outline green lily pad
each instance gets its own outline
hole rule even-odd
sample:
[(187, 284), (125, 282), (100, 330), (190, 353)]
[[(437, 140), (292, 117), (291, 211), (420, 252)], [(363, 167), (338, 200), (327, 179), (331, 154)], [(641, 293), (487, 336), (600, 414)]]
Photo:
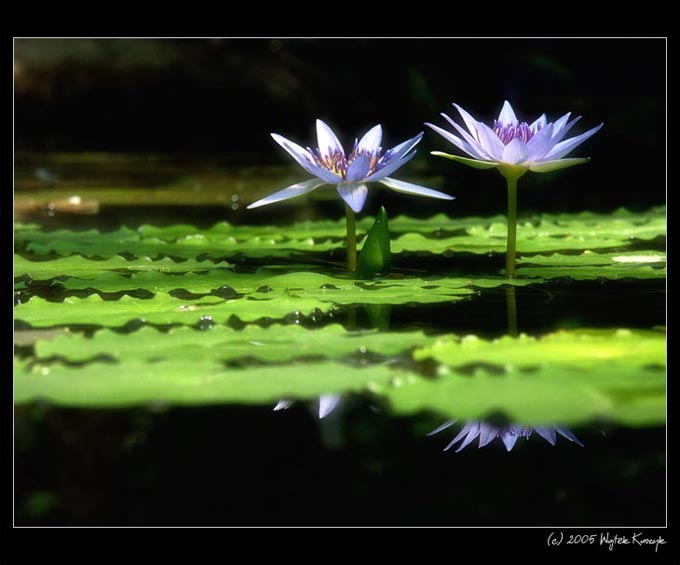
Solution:
[(38, 400), (47, 401), (63, 406), (90, 408), (117, 407), (151, 404), (198, 405), (232, 403), (255, 404), (273, 404), (281, 398), (312, 399), (321, 394), (341, 393), (362, 391), (388, 381), (394, 374), (385, 365), (362, 368), (331, 362), (326, 362), (301, 365), (252, 367), (244, 369), (229, 369), (218, 363), (201, 360), (174, 360), (154, 363), (136, 362), (90, 364), (85, 368), (77, 368), (54, 364), (29, 364), (14, 360), (14, 401), (16, 405)]
[(309, 330), (297, 325), (278, 326), (266, 328), (249, 325), (238, 331), (227, 326), (215, 326), (208, 330), (202, 331), (186, 327), (178, 327), (162, 332), (152, 327), (144, 327), (130, 335), (104, 329), (97, 332), (91, 338), (75, 333), (57, 333), (49, 339), (38, 340), (35, 347), (37, 359), (45, 359), (55, 356), (74, 362), (84, 362), (100, 356), (107, 356), (119, 361), (149, 361), (198, 359), (216, 361), (231, 361), (237, 359), (252, 358), (267, 362), (284, 362), (307, 357), (339, 359), (355, 354), (364, 356), (374, 354), (385, 356), (400, 353), (432, 343), (436, 338), (417, 332), (378, 332), (374, 330), (348, 331), (336, 323), (322, 328)]
[(643, 368), (626, 364), (614, 365), (602, 362), (588, 370), (567, 365), (547, 363), (532, 371), (513, 370), (500, 375), (482, 368), (471, 374), (459, 374), (454, 371), (444, 374), (437, 380), (413, 379), (404, 378), (402, 386), (386, 388), (385, 393), (392, 409), (398, 414), (411, 414), (425, 411), (437, 413), (446, 419), (477, 420), (501, 414), (514, 423), (526, 425), (575, 425), (598, 420), (634, 426), (663, 424), (665, 420), (665, 370), (656, 368)]
[(450, 367), (461, 367), (471, 364), (497, 365), (507, 371), (515, 367), (532, 367), (547, 363), (567, 362), (570, 367), (581, 368), (593, 367), (604, 362), (610, 363), (623, 362), (629, 366), (665, 365), (666, 346), (665, 332), (621, 329), (617, 330), (593, 330), (561, 331), (538, 338), (524, 335), (516, 338), (507, 336), (490, 341), (471, 336), (463, 338), (444, 338), (429, 346), (415, 350), (413, 357), (417, 360), (431, 358)]

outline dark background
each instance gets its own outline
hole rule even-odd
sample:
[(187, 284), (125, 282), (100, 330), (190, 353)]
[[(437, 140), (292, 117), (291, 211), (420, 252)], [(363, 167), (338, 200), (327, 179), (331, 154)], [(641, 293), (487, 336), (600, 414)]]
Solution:
[[(280, 164), (292, 161), (268, 136), (272, 130), (308, 146), (315, 143), (314, 120), (320, 117), (334, 127), (346, 145), (377, 122), (384, 126), (384, 144), (390, 147), (424, 129), (426, 134), (415, 160), (401, 172), (401, 179), (433, 174), (445, 177), (438, 187), (458, 197), (446, 210), (453, 214), (502, 212), (505, 206), (504, 181), (493, 171), (480, 172), (427, 154), (432, 150), (460, 153), (455, 147), (423, 125), (427, 120), (452, 130), (438, 114), (443, 111), (461, 121), (450, 102), (458, 102), (479, 120), (494, 120), (505, 98), (511, 101), (520, 119), (530, 122), (544, 112), (552, 122), (568, 111), (584, 117), (568, 135), (576, 135), (604, 121), (604, 129), (568, 156), (591, 156), (591, 163), (561, 172), (528, 175), (521, 180), (520, 210), (607, 210), (622, 206), (637, 209), (665, 202), (666, 114), (666, 40), (660, 39), (113, 39), (17, 39), (15, 45), (15, 148), (19, 151), (92, 151), (205, 155), (234, 164)], [(431, 214), (432, 201), (392, 196), (391, 191), (381, 190), (381, 200), (392, 213), (425, 206)]]

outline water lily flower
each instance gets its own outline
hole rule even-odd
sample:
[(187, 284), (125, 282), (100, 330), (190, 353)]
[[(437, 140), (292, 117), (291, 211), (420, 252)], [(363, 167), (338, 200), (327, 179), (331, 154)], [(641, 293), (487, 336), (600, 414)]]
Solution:
[[(503, 427), (496, 426), (480, 421), (473, 421), (465, 424), (458, 434), (443, 450), (448, 450), (457, 443), (461, 442), (455, 451), (459, 452), (479, 437), (479, 448), (483, 447), (497, 438), (501, 439), (507, 451), (511, 451), (520, 437), (527, 439), (535, 432), (552, 445), (555, 446), (557, 433), (582, 447), (582, 443), (566, 428), (554, 425), (542, 426), (529, 426), (511, 425)], [(428, 434), (430, 436), (440, 432), (454, 424), (456, 420), (449, 420)]]
[(246, 208), (250, 209), (295, 197), (312, 191), (325, 184), (335, 185), (338, 193), (345, 203), (348, 239), (348, 264), (350, 271), (356, 271), (356, 239), (354, 214), (362, 210), (367, 197), (367, 183), (378, 182), (398, 192), (449, 200), (454, 197), (441, 192), (393, 178), (389, 176), (413, 158), (416, 152), (411, 150), (422, 140), (423, 132), (383, 153), (382, 144), (382, 126), (377, 125), (370, 129), (360, 140), (356, 140), (351, 152), (346, 154), (339, 140), (330, 127), (321, 120), (317, 120), (316, 125), (318, 146), (315, 150), (309, 147), (305, 148), (276, 133), (271, 134), (274, 140), (286, 150), (301, 167), (315, 178), (300, 182), (272, 194), (251, 204)]
[(506, 278), (513, 278), (515, 270), (516, 223), (517, 215), (517, 180), (528, 171), (544, 173), (588, 162), (590, 158), (563, 158), (570, 152), (601, 129), (601, 124), (577, 136), (564, 139), (568, 131), (580, 120), (580, 115), (570, 121), (571, 112), (567, 113), (554, 122), (548, 122), (545, 113), (530, 124), (518, 120), (510, 103), (505, 101), (497, 120), (491, 126), (476, 120), (458, 104), (453, 104), (460, 114), (467, 130), (443, 112), (442, 116), (455, 128), (461, 137), (430, 123), (425, 124), (469, 156), (465, 157), (432, 151), (432, 155), (444, 157), (478, 169), (496, 168), (507, 179), (508, 193), (508, 232), (506, 262)]

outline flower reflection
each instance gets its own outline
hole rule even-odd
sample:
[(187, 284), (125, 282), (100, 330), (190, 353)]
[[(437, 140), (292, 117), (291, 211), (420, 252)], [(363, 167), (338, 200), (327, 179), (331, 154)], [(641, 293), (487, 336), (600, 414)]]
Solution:
[[(555, 445), (558, 434), (582, 447), (582, 443), (566, 428), (554, 425), (540, 426), (523, 426), (519, 425), (497, 426), (481, 421), (474, 421), (466, 423), (460, 431), (444, 449), (444, 451), (448, 450), (460, 441), (460, 444), (455, 451), (459, 452), (479, 437), (479, 449), (499, 437), (508, 451), (512, 450), (519, 438), (528, 439), (534, 432), (551, 444)], [(457, 420), (449, 420), (428, 434), (428, 437), (438, 433), (454, 424)]]
[[(329, 415), (338, 405), (342, 395), (325, 394), (327, 395), (320, 395), (318, 401), (318, 415), (319, 419), (322, 419)], [(285, 399), (281, 399), (276, 405), (273, 410), (278, 411), (287, 409), (293, 405), (294, 401)]]

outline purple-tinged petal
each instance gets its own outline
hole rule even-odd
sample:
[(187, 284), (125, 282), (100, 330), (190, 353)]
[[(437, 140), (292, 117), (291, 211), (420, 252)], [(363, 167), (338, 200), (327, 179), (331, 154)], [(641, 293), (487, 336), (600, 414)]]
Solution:
[(572, 113), (568, 113), (563, 116), (554, 124), (553, 133), (553, 141), (556, 145), (566, 134), (581, 118), (581, 116), (578, 116), (568, 123), (568, 119), (571, 114)]
[(346, 181), (350, 182), (354, 182), (362, 180), (365, 178), (369, 170), (370, 161), (368, 156), (363, 153), (352, 161), (347, 170), (346, 177)]
[(312, 155), (307, 150), (293, 142), (278, 134), (272, 132), (271, 137), (288, 152), (295, 160), (299, 164), (309, 173), (331, 184), (335, 184), (342, 181), (341, 177), (322, 168), (315, 163)]
[(514, 164), (519, 164), (525, 162), (529, 154), (527, 146), (525, 143), (518, 139), (514, 139), (504, 147), (501, 161), (505, 163)]
[(361, 211), (367, 197), (367, 188), (365, 184), (342, 183), (337, 186), (338, 192), (343, 199), (354, 212), (357, 213)]
[(370, 182), (378, 181), (390, 175), (409, 161), (416, 155), (416, 151), (412, 151), (407, 155), (399, 159), (391, 158), (387, 164), (377, 171), (366, 177), (365, 181)]
[(276, 133), (271, 133), (271, 137), (282, 147), (309, 173), (314, 174), (312, 171), (312, 166), (314, 163), (314, 158), (307, 150), (294, 142)]
[(429, 127), (446, 139), (448, 141), (460, 149), (473, 157), (478, 158), (485, 158), (479, 152), (472, 149), (470, 145), (448, 131), (430, 123), (424, 123)]
[(472, 117), (469, 113), (456, 103), (451, 104), (457, 109), (464, 121), (470, 133), (473, 137), (477, 135), (477, 127), (479, 122)]
[(493, 130), (483, 123), (478, 124), (477, 134), (480, 145), (485, 152), (494, 160), (501, 160), (505, 146)]
[(500, 164), (493, 161), (486, 161), (471, 159), (454, 155), (443, 153), (444, 152), (433, 151), (430, 155), (438, 156), (450, 159), (461, 163), (476, 169), (488, 169), (496, 167)]
[(400, 159), (405, 155), (414, 147), (419, 143), (423, 136), (423, 132), (420, 132), (419, 134), (392, 148), (388, 152), (390, 155), (390, 159)]
[(427, 434), (425, 435), (430, 436), (437, 434), (445, 429), (446, 429), (452, 425), (457, 421), (455, 420), (448, 420)]
[(456, 452), (460, 452), (463, 449), (473, 441), (475, 440), (480, 433), (481, 429), (481, 423), (474, 423), (467, 435), (467, 436), (462, 442), (456, 450)]
[(577, 136), (560, 142), (556, 145), (545, 156), (546, 160), (552, 160), (559, 159), (568, 153), (596, 133), (603, 127), (603, 123)]
[(495, 427), (484, 423), (479, 424), (481, 428), (480, 432), (479, 447), (483, 447), (489, 443), (498, 436), (499, 429)]
[(549, 124), (537, 132), (526, 144), (528, 152), (527, 161), (534, 161), (539, 160), (554, 146), (554, 142), (552, 139), (553, 124)]
[(483, 159), (488, 159), (489, 155), (485, 152), (477, 140), (474, 138), (450, 117), (444, 113), (440, 113), (461, 135), (467, 144), (463, 149), (465, 151), (476, 158)]
[(463, 428), (459, 432), (449, 443), (444, 449), (444, 452), (448, 450), (456, 443), (467, 435), (473, 434), (472, 440), (477, 435), (478, 431), (478, 423), (474, 422), (470, 422), (465, 424)]
[(571, 441), (582, 447), (584, 447), (583, 443), (570, 431), (566, 428), (556, 427), (556, 431), (561, 435)]
[(537, 433), (549, 443), (554, 446), (556, 442), (556, 436), (554, 427), (548, 426), (550, 427), (534, 427), (534, 431)]
[(531, 164), (529, 168), (532, 172), (542, 173), (549, 172), (589, 162), (591, 158), (568, 158), (562, 159), (536, 162)]
[(318, 148), (322, 155), (328, 155), (337, 152), (339, 152), (344, 155), (343, 147), (335, 134), (330, 127), (321, 120), (317, 118), (316, 123)]
[(455, 197), (438, 191), (403, 181), (388, 177), (380, 180), (379, 182), (392, 189), (398, 192), (417, 195), (446, 200), (453, 200)]
[(503, 106), (498, 118), (498, 122), (501, 122), (503, 124), (517, 124), (518, 120), (510, 103), (506, 100)]
[(505, 432), (500, 435), (505, 446), (507, 451), (511, 451), (513, 448), (519, 436), (516, 432)]
[(283, 400), (279, 400), (275, 407), (272, 409), (275, 411), (283, 410), (287, 409), (294, 404), (294, 401), (282, 399)]
[(293, 198), (314, 190), (326, 182), (319, 179), (315, 178), (303, 182), (297, 183), (257, 201), (247, 206), (247, 209), (251, 209), (288, 199)]
[(341, 395), (335, 395), (330, 394), (326, 395), (319, 395), (319, 410), (318, 414), (320, 420), (330, 414), (336, 407), (341, 398)]
[(547, 124), (547, 117), (545, 113), (544, 113), (528, 127), (535, 133), (540, 130), (544, 128)]
[(371, 153), (375, 153), (380, 146), (382, 139), (382, 127), (378, 124), (372, 128), (362, 137), (357, 146), (357, 150), (362, 150)]

